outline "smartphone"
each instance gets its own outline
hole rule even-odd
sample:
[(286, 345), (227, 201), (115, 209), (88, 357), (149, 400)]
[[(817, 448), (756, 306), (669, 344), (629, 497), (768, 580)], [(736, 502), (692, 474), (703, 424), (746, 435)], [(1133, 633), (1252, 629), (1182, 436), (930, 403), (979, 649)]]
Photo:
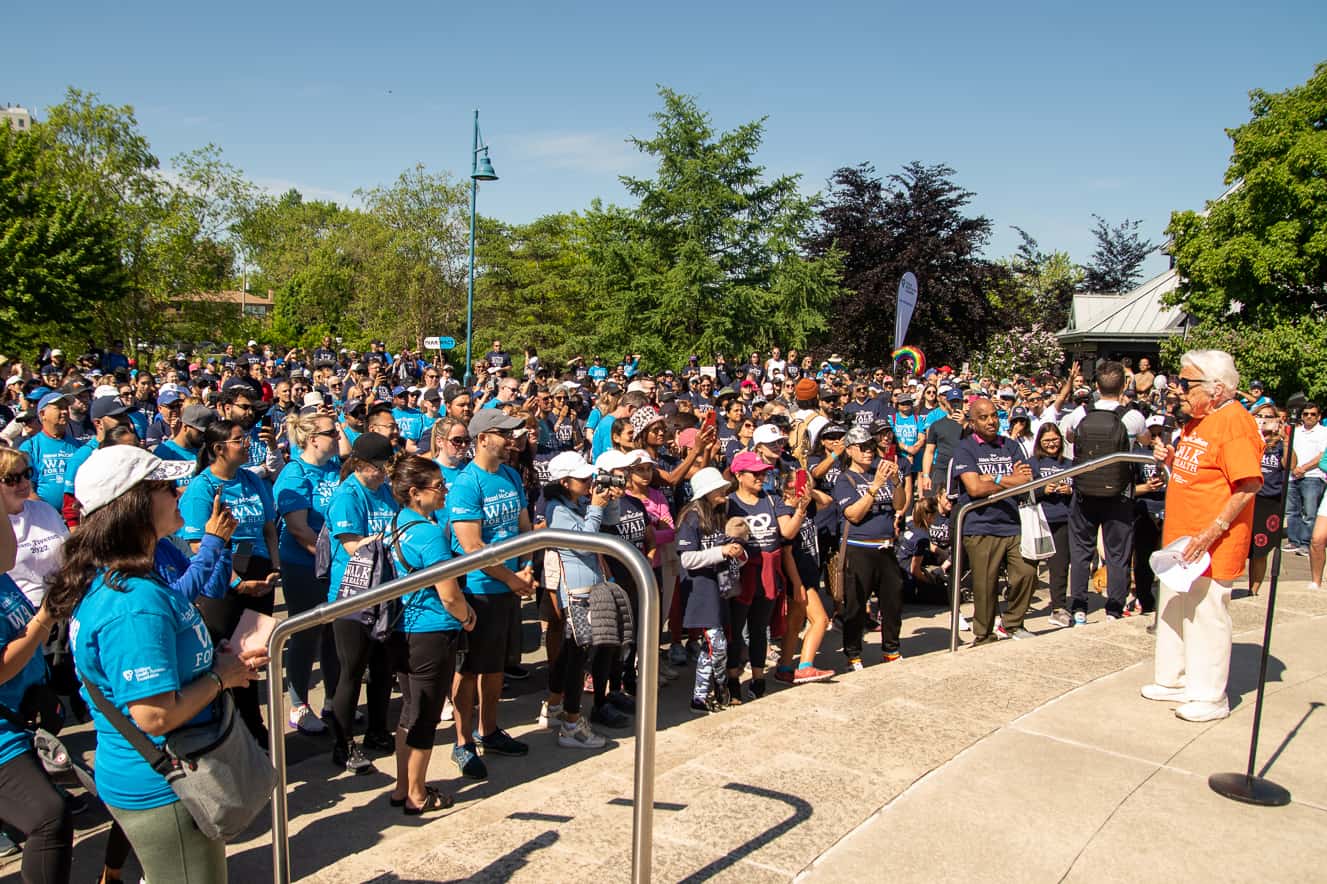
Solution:
[(246, 572), (250, 566), (253, 548), (252, 541), (238, 541), (235, 546), (232, 557), (232, 570), (238, 574), (242, 574)]
[(715, 410), (713, 409), (707, 411), (703, 420), (702, 429), (712, 429), (717, 427), (717, 415)]
[(270, 414), (262, 416), (259, 420), (259, 425), (262, 429), (269, 430), (272, 428), (272, 418)]
[(795, 472), (793, 486), (795, 496), (800, 497), (805, 494), (809, 480), (809, 475), (807, 470), (798, 468)]

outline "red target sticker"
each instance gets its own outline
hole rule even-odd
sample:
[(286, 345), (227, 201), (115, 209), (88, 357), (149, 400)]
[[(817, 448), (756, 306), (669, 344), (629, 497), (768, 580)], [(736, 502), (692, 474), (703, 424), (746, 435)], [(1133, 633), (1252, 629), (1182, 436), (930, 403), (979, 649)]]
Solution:
[(1267, 520), (1267, 529), (1271, 532), (1276, 532), (1279, 528), (1281, 523), (1279, 514), (1271, 514)]

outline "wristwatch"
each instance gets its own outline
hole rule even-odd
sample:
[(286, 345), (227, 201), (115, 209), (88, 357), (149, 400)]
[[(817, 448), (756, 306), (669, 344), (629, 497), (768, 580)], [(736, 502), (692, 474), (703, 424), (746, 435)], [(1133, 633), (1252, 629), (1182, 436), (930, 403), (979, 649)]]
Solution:
[(1219, 517), (1214, 519), (1214, 524), (1218, 526), (1222, 532), (1227, 531), (1230, 527), (1231, 523), (1223, 520)]

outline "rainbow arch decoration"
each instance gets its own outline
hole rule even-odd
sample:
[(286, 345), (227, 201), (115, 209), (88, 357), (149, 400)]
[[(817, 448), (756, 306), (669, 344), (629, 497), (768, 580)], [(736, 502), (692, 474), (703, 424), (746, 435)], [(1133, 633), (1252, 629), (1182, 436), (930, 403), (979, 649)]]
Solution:
[(893, 361), (896, 366), (900, 361), (906, 359), (911, 361), (913, 374), (920, 377), (926, 371), (926, 363), (924, 354), (918, 347), (906, 345), (893, 350), (892, 355)]

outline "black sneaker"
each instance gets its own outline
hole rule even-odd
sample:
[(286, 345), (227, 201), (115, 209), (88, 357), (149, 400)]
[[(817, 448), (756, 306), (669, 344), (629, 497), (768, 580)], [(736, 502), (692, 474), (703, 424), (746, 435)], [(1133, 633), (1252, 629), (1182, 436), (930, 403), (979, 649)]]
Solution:
[(622, 729), (630, 726), (631, 718), (612, 704), (606, 703), (595, 707), (591, 714), (591, 722), (613, 729)]
[(396, 746), (394, 737), (390, 734), (383, 732), (372, 732), (365, 734), (362, 741), (364, 749), (382, 753), (394, 753)]
[(706, 715), (710, 713), (710, 706), (706, 699), (693, 698), (690, 702), (690, 710), (693, 714), (702, 715)]
[(371, 773), (374, 769), (372, 762), (365, 756), (359, 746), (352, 742), (348, 746), (340, 745), (333, 748), (332, 760), (335, 765), (342, 767), (348, 772), (359, 775)]
[(518, 681), (528, 679), (530, 674), (528, 669), (518, 665), (504, 668), (504, 674), (507, 678)]
[(606, 700), (619, 710), (628, 714), (633, 714), (636, 710), (636, 702), (634, 698), (623, 692), (619, 691), (616, 691), (607, 693)]
[(750, 688), (753, 695), (757, 698), (764, 698), (767, 686), (764, 678), (753, 678), (750, 683)]
[(528, 755), (529, 749), (528, 745), (513, 738), (501, 728), (493, 733), (479, 738), (479, 743), (486, 755), (490, 753), (510, 757), (520, 757)]

